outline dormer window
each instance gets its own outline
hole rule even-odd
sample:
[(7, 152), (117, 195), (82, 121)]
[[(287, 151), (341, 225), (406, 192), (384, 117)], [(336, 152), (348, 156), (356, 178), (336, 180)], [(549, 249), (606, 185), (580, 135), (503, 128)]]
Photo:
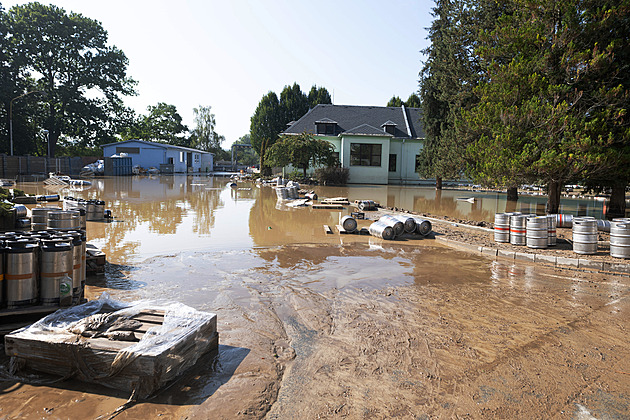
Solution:
[(316, 134), (323, 135), (328, 135), (332, 136), (336, 135), (337, 129), (337, 122), (327, 118), (325, 118), (315, 122), (316, 126)]
[(391, 121), (388, 121), (381, 125), (386, 133), (393, 135), (395, 135), (396, 129), (397, 124)]

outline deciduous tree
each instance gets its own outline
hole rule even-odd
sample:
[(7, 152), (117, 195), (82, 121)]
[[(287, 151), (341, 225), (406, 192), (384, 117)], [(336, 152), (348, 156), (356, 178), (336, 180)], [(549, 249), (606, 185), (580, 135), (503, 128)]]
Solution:
[(299, 135), (286, 135), (281, 137), (280, 140), (270, 147), (265, 156), (265, 162), (270, 166), (286, 166), (290, 164), (299, 169), (303, 170), (305, 179), (307, 175), (307, 170), (310, 166), (325, 165), (329, 166), (333, 164), (334, 154), (334, 146), (329, 142), (307, 133), (303, 133)]

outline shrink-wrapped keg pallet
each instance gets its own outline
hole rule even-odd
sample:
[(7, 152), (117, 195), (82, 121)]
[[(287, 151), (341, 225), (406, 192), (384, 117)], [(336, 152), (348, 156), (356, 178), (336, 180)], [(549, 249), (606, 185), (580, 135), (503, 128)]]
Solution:
[(218, 338), (216, 314), (201, 312), (180, 304), (163, 305), (155, 303), (140, 302), (129, 304), (101, 298), (97, 300), (56, 312), (30, 326), (14, 332), (5, 337), (5, 353), (17, 359), (17, 365), (33, 370), (62, 377), (75, 377), (80, 380), (120, 390), (135, 391), (139, 398), (147, 397), (163, 387), (196, 363), (200, 356), (218, 348)]

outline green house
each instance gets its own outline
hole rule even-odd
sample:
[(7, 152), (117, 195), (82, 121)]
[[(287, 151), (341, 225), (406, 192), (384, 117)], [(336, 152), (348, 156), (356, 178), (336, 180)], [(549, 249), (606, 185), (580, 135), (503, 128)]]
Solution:
[(416, 161), (423, 144), (424, 134), (421, 124), (421, 112), (419, 108), (334, 105), (328, 104), (321, 104), (316, 106), (297, 121), (291, 123), (282, 135), (298, 135), (305, 132), (330, 141), (335, 147), (341, 166), (349, 168), (349, 183), (364, 184), (416, 184), (421, 181), (416, 171)]

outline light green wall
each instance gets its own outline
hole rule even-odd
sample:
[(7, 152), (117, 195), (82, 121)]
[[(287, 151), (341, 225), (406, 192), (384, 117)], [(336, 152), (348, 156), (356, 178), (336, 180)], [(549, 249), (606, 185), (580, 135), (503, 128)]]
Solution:
[(390, 154), (397, 154), (397, 163), (395, 172), (388, 172), (388, 177), (389, 183), (395, 184), (399, 183), (416, 182), (421, 179), (415, 171), (416, 156), (419, 155), (423, 143), (422, 140), (416, 139), (392, 139), (390, 143)]
[[(349, 183), (368, 184), (388, 184), (388, 162), (390, 150), (390, 137), (372, 136), (343, 136), (341, 140), (341, 154), (340, 158), (343, 167), (349, 168)], [(381, 166), (377, 167), (359, 166), (350, 166), (350, 145), (353, 143), (370, 144), (381, 144)]]

